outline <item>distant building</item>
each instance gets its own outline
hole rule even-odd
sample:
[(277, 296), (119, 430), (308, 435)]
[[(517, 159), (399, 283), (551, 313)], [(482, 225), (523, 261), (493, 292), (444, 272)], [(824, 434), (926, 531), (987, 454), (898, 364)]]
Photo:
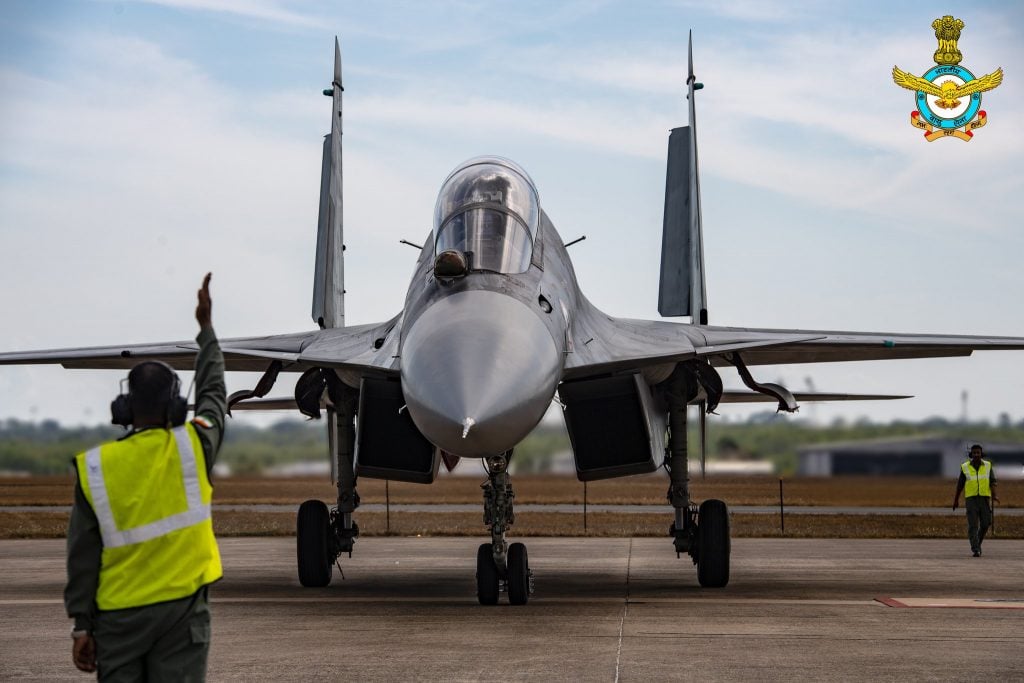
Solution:
[(318, 476), (329, 477), (331, 474), (331, 466), (330, 462), (326, 460), (306, 461), (299, 461), (272, 466), (263, 472), (263, 476), (288, 478), (289, 477), (303, 477)]
[[(902, 439), (853, 441), (809, 445), (798, 449), (798, 473), (803, 476), (864, 475), (958, 477), (962, 463), (966, 460), (970, 445), (978, 440), (941, 437), (922, 438), (912, 437)], [(992, 462), (997, 478), (1024, 479), (1024, 444), (982, 442), (986, 458)]]
[[(774, 464), (767, 460), (716, 459), (707, 460), (707, 475), (771, 475), (774, 471)], [(572, 450), (563, 450), (555, 453), (543, 463), (543, 468), (536, 471), (530, 471), (531, 474), (566, 475), (576, 475), (576, 466)], [(699, 457), (692, 454), (688, 462), (690, 476), (701, 476), (701, 465)], [(659, 469), (654, 472), (644, 475), (635, 476), (664, 476), (664, 472)]]

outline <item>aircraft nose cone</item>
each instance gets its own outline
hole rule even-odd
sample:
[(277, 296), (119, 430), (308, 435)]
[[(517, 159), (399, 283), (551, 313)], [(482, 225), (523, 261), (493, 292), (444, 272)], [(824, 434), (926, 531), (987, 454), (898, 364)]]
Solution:
[(415, 424), (430, 441), (447, 452), (467, 457), (495, 455), (514, 447), (540, 421), (554, 394), (564, 358), (538, 314), (516, 299), (496, 292), (479, 290), (456, 293), (436, 302), (413, 322), (403, 342), (401, 353), (401, 380), (407, 407)]

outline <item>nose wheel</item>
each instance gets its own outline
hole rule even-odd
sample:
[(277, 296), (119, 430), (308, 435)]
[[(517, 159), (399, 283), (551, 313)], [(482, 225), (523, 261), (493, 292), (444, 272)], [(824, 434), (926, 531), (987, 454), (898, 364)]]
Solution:
[(532, 573), (529, 567), (527, 550), (523, 543), (512, 543), (509, 548), (507, 568), (507, 588), (510, 605), (523, 605), (527, 603), (532, 589)]
[(499, 586), (500, 580), (491, 545), (487, 543), (479, 545), (477, 556), (477, 566), (476, 575), (478, 600), (481, 605), (495, 605), (498, 601), (500, 587)]
[(496, 562), (491, 544), (485, 543), (479, 546), (477, 556), (477, 565), (476, 576), (478, 601), (483, 605), (497, 605), (501, 591), (507, 592), (510, 605), (526, 605), (533, 590), (533, 575), (529, 565), (526, 546), (521, 543), (513, 543), (508, 547), (507, 562), (503, 578)]

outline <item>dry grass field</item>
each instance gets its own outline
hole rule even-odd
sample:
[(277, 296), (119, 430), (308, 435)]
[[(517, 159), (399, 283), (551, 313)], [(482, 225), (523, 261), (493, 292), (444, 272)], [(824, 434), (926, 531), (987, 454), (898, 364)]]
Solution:
[[(965, 538), (966, 521), (960, 516), (918, 515), (908, 516), (860, 515), (818, 515), (786, 514), (785, 536), (795, 538)], [(589, 513), (585, 530), (582, 514), (531, 512), (517, 513), (511, 536), (667, 537), (671, 514), (667, 509), (664, 514)], [(471, 513), (429, 513), (391, 512), (389, 521), (383, 512), (358, 512), (356, 518), (363, 536), (471, 536), (483, 538), (487, 535), (480, 515)], [(291, 513), (253, 513), (217, 510), (214, 514), (215, 531), (220, 536), (287, 536), (295, 533), (295, 515)], [(0, 512), (0, 538), (61, 538), (66, 533), (68, 513), (51, 512)], [(732, 514), (732, 536), (737, 537), (782, 537), (778, 515), (740, 514)], [(998, 517), (994, 538), (1024, 538), (1024, 517)]]
[[(793, 478), (784, 480), (785, 505), (790, 506), (818, 505), (825, 506), (943, 507), (951, 501), (955, 482), (933, 478), (913, 478), (844, 477), (840, 478)], [(233, 478), (215, 480), (214, 502), (221, 504), (298, 504), (309, 498), (319, 498), (329, 502), (336, 497), (336, 490), (329, 480), (321, 478)], [(717, 476), (703, 480), (697, 477), (690, 483), (694, 500), (719, 498), (733, 505), (777, 505), (779, 501), (779, 481), (776, 477), (754, 476)], [(486, 477), (453, 476), (441, 477), (432, 485), (391, 482), (388, 486), (391, 503), (444, 504), (474, 504), (482, 502), (480, 484)], [(0, 506), (23, 505), (70, 505), (73, 495), (73, 480), (68, 476), (0, 478)], [(595, 504), (664, 504), (667, 487), (667, 476), (634, 476), (625, 478), (592, 482), (587, 487), (587, 502)], [(572, 476), (520, 476), (514, 478), (517, 504), (583, 504), (583, 485)], [(363, 503), (385, 503), (385, 481), (364, 478), (360, 480), (358, 489)], [(1002, 483), (999, 493), (1002, 507), (1021, 507), (1024, 503), (1023, 487), (1012, 481)]]
[[(806, 479), (796, 478), (783, 481), (786, 506), (813, 505), (867, 507), (944, 507), (950, 503), (954, 482), (923, 478), (861, 478)], [(805, 515), (786, 513), (786, 537), (881, 538), (959, 538), (965, 536), (965, 521), (961, 515), (882, 516)], [(667, 504), (662, 514), (589, 513), (585, 530), (582, 513), (519, 512), (513, 531), (515, 536), (665, 536), (672, 516)], [(216, 482), (214, 502), (222, 504), (272, 504), (297, 505), (307, 498), (319, 498), (329, 502), (337, 495), (331, 482), (316, 478), (289, 479), (227, 478)], [(359, 512), (356, 518), (364, 535), (456, 535), (483, 536), (482, 513), (457, 513)], [(391, 504), (481, 504), (480, 477), (443, 477), (430, 486), (391, 482), (388, 487)], [(694, 499), (720, 498), (734, 505), (778, 505), (779, 488), (777, 477), (723, 477), (692, 481)], [(74, 484), (70, 477), (0, 478), (0, 506), (63, 506), (71, 504)], [(593, 504), (665, 504), (666, 478), (645, 476), (589, 483), (587, 501)], [(218, 535), (289, 535), (294, 533), (294, 513), (216, 511), (214, 521)], [(583, 485), (572, 477), (523, 476), (515, 478), (517, 504), (583, 504)], [(67, 512), (0, 512), (0, 538), (63, 537), (67, 523)], [(778, 515), (733, 514), (733, 535), (740, 537), (781, 536)], [(385, 503), (385, 482), (363, 478), (358, 486), (363, 503)], [(996, 537), (1024, 538), (1024, 517), (997, 517)], [(1001, 507), (1019, 507), (1023, 501), (1016, 482), (1006, 482), (1000, 489)]]

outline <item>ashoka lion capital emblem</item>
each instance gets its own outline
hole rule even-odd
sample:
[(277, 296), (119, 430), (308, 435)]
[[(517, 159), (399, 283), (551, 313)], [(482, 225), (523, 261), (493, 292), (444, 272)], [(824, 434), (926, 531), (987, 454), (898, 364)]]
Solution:
[(974, 136), (972, 131), (986, 125), (988, 113), (980, 108), (982, 92), (994, 89), (1002, 82), (1003, 72), (1001, 68), (979, 78), (960, 65), (962, 54), (956, 45), (965, 23), (948, 15), (932, 22), (939, 47), (933, 55), (936, 65), (919, 77), (894, 67), (892, 74), (894, 82), (901, 87), (915, 91), (916, 110), (910, 114), (912, 125), (924, 131), (926, 140), (931, 141), (944, 137), (955, 137), (968, 141)]

